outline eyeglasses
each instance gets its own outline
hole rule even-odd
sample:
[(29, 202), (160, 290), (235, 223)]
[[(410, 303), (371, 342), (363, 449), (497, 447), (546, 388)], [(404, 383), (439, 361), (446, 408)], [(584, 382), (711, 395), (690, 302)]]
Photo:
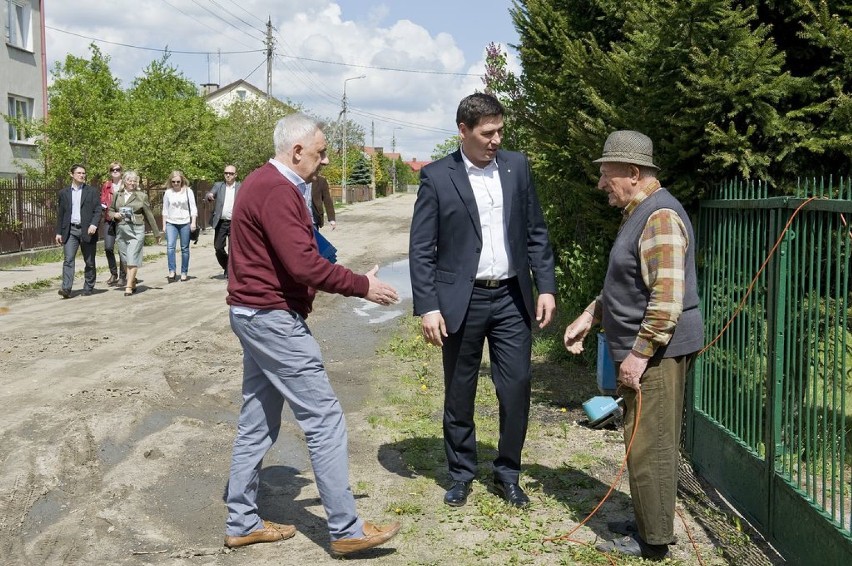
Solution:
[(224, 174), (227, 175), (234, 175), (237, 173), (235, 172), (224, 171)]
[(112, 168), (111, 167), (110, 172), (120, 172), (123, 170), (120, 168)]
[(179, 184), (183, 181), (179, 180), (172, 180), (171, 183), (174, 184)]

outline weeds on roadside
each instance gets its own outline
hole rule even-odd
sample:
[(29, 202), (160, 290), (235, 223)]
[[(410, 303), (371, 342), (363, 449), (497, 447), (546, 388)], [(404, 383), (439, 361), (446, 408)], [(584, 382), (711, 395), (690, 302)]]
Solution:
[[(389, 488), (386, 512), (406, 517), (406, 537), (422, 540), (427, 533), (435, 548), (420, 550), (421, 555), (411, 557), (411, 564), (501, 564), (564, 565), (607, 564), (607, 559), (590, 546), (544, 541), (548, 538), (568, 531), (592, 509), (608, 487), (605, 482), (610, 470), (616, 468), (624, 449), (606, 440), (607, 431), (588, 432), (562, 416), (563, 401), (573, 407), (595, 386), (591, 373), (574, 365), (565, 365), (561, 338), (537, 332), (534, 350), (534, 404), (524, 456), (526, 464), (520, 481), (533, 502), (529, 509), (515, 509), (493, 492), (490, 461), (494, 459), (499, 435), (499, 411), (486, 352), (480, 374), (475, 417), (480, 469), (466, 506), (454, 509), (442, 504), (443, 490), (448, 485), (442, 430), (443, 398), (443, 374), (440, 350), (427, 345), (421, 336), (418, 318), (409, 317), (402, 322), (397, 334), (380, 354), (401, 360), (400, 369), (377, 404), (369, 410), (368, 421), (385, 440), (384, 450), (393, 455), (385, 465), (406, 479)], [(588, 541), (606, 533), (600, 526), (605, 519), (598, 519), (595, 528), (584, 527), (576, 537)], [(615, 497), (617, 507), (626, 508), (626, 496)], [(620, 564), (642, 563), (619, 559)]]

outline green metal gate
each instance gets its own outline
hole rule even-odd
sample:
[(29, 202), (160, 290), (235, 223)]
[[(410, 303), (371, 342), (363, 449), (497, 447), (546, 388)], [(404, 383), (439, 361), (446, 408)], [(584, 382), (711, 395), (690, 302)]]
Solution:
[(765, 185), (732, 182), (722, 186), (714, 199), (702, 203), (698, 222), (697, 255), (707, 342), (719, 336), (698, 358), (689, 397), (685, 445), (697, 470), (720, 490), (793, 564), (852, 565), (852, 342), (852, 302), (850, 298), (850, 272), (852, 268), (852, 182), (828, 180), (801, 185), (795, 197), (768, 197)]

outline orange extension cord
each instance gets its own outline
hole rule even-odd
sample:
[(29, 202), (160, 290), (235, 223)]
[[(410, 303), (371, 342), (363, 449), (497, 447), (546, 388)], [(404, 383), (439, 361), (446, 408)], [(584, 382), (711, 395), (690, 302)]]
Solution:
[[(607, 500), (621, 480), (623, 474), (626, 469), (628, 457), (637, 431), (639, 427), (642, 405), (641, 388), (637, 393), (637, 408), (634, 420), (634, 428), (619, 470), (608, 491), (594, 509), (577, 525), (565, 534), (552, 537), (544, 538), (545, 543), (563, 540), (579, 544), (587, 543), (571, 538), (573, 534), (589, 521), (599, 510)], [(756, 282), (780, 244), (796, 216), (805, 206), (818, 197), (810, 197), (795, 210), (788, 220), (783, 230), (749, 285), (745, 294), (734, 313), (726, 323), (718, 335), (700, 350), (697, 355), (701, 355), (721, 338), (741, 311), (753, 289)], [(680, 511), (676, 509), (699, 562), (703, 566), (704, 562), (702, 558), (697, 545), (683, 516)], [(617, 564), (610, 554), (605, 555), (612, 565)], [(845, 217), (841, 214), (841, 219), (846, 227), (847, 225)], [(852, 230), (849, 237), (852, 238)]]

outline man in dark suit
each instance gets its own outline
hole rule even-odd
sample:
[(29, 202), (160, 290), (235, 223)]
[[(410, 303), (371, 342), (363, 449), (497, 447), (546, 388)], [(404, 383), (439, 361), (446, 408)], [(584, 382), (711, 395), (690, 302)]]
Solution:
[(330, 190), (326, 178), (322, 176), (318, 176), (311, 184), (312, 212), (314, 224), (317, 228), (322, 228), (324, 224), (324, 216), (323, 207), (327, 213), (329, 223), (333, 231), (336, 227), (336, 219), (333, 200), (330, 194)]
[[(456, 119), (462, 146), (456, 152), (423, 168), (410, 231), (410, 266), (415, 315), (419, 315), (425, 340), (442, 348), (445, 386), (443, 428), (451, 485), (443, 500), (450, 506), (465, 505), (476, 471), (477, 461), (474, 416), (474, 405), (484, 340), (488, 338), (492, 377), (500, 406), (500, 438), (493, 471), (495, 489), (511, 504), (522, 508), (530, 501), (519, 485), (521, 455), (527, 428), (530, 398), (531, 323), (533, 316), (543, 328), (554, 318), (556, 286), (553, 255), (527, 158), (520, 153), (498, 150), (503, 136), (503, 107), (495, 97), (478, 92), (460, 101)], [(540, 294), (534, 303), (533, 282)]]
[(70, 298), (75, 272), (75, 258), (78, 249), (82, 248), (82, 253), (85, 263), (83, 295), (92, 295), (96, 279), (95, 257), (97, 246), (97, 231), (101, 216), (101, 206), (99, 190), (86, 184), (86, 170), (82, 165), (74, 164), (70, 170), (72, 180), (71, 185), (59, 191), (58, 207), (55, 242), (59, 245), (64, 245), (64, 257), (61, 288), (58, 293), (63, 299)]
[(206, 198), (209, 202), (216, 201), (210, 221), (210, 225), (214, 227), (214, 248), (217, 260), (224, 271), (224, 278), (228, 279), (228, 242), (230, 235), (231, 216), (236, 195), (241, 185), (236, 179), (236, 169), (234, 165), (227, 165), (224, 169), (225, 180), (216, 183), (211, 190), (206, 194)]

